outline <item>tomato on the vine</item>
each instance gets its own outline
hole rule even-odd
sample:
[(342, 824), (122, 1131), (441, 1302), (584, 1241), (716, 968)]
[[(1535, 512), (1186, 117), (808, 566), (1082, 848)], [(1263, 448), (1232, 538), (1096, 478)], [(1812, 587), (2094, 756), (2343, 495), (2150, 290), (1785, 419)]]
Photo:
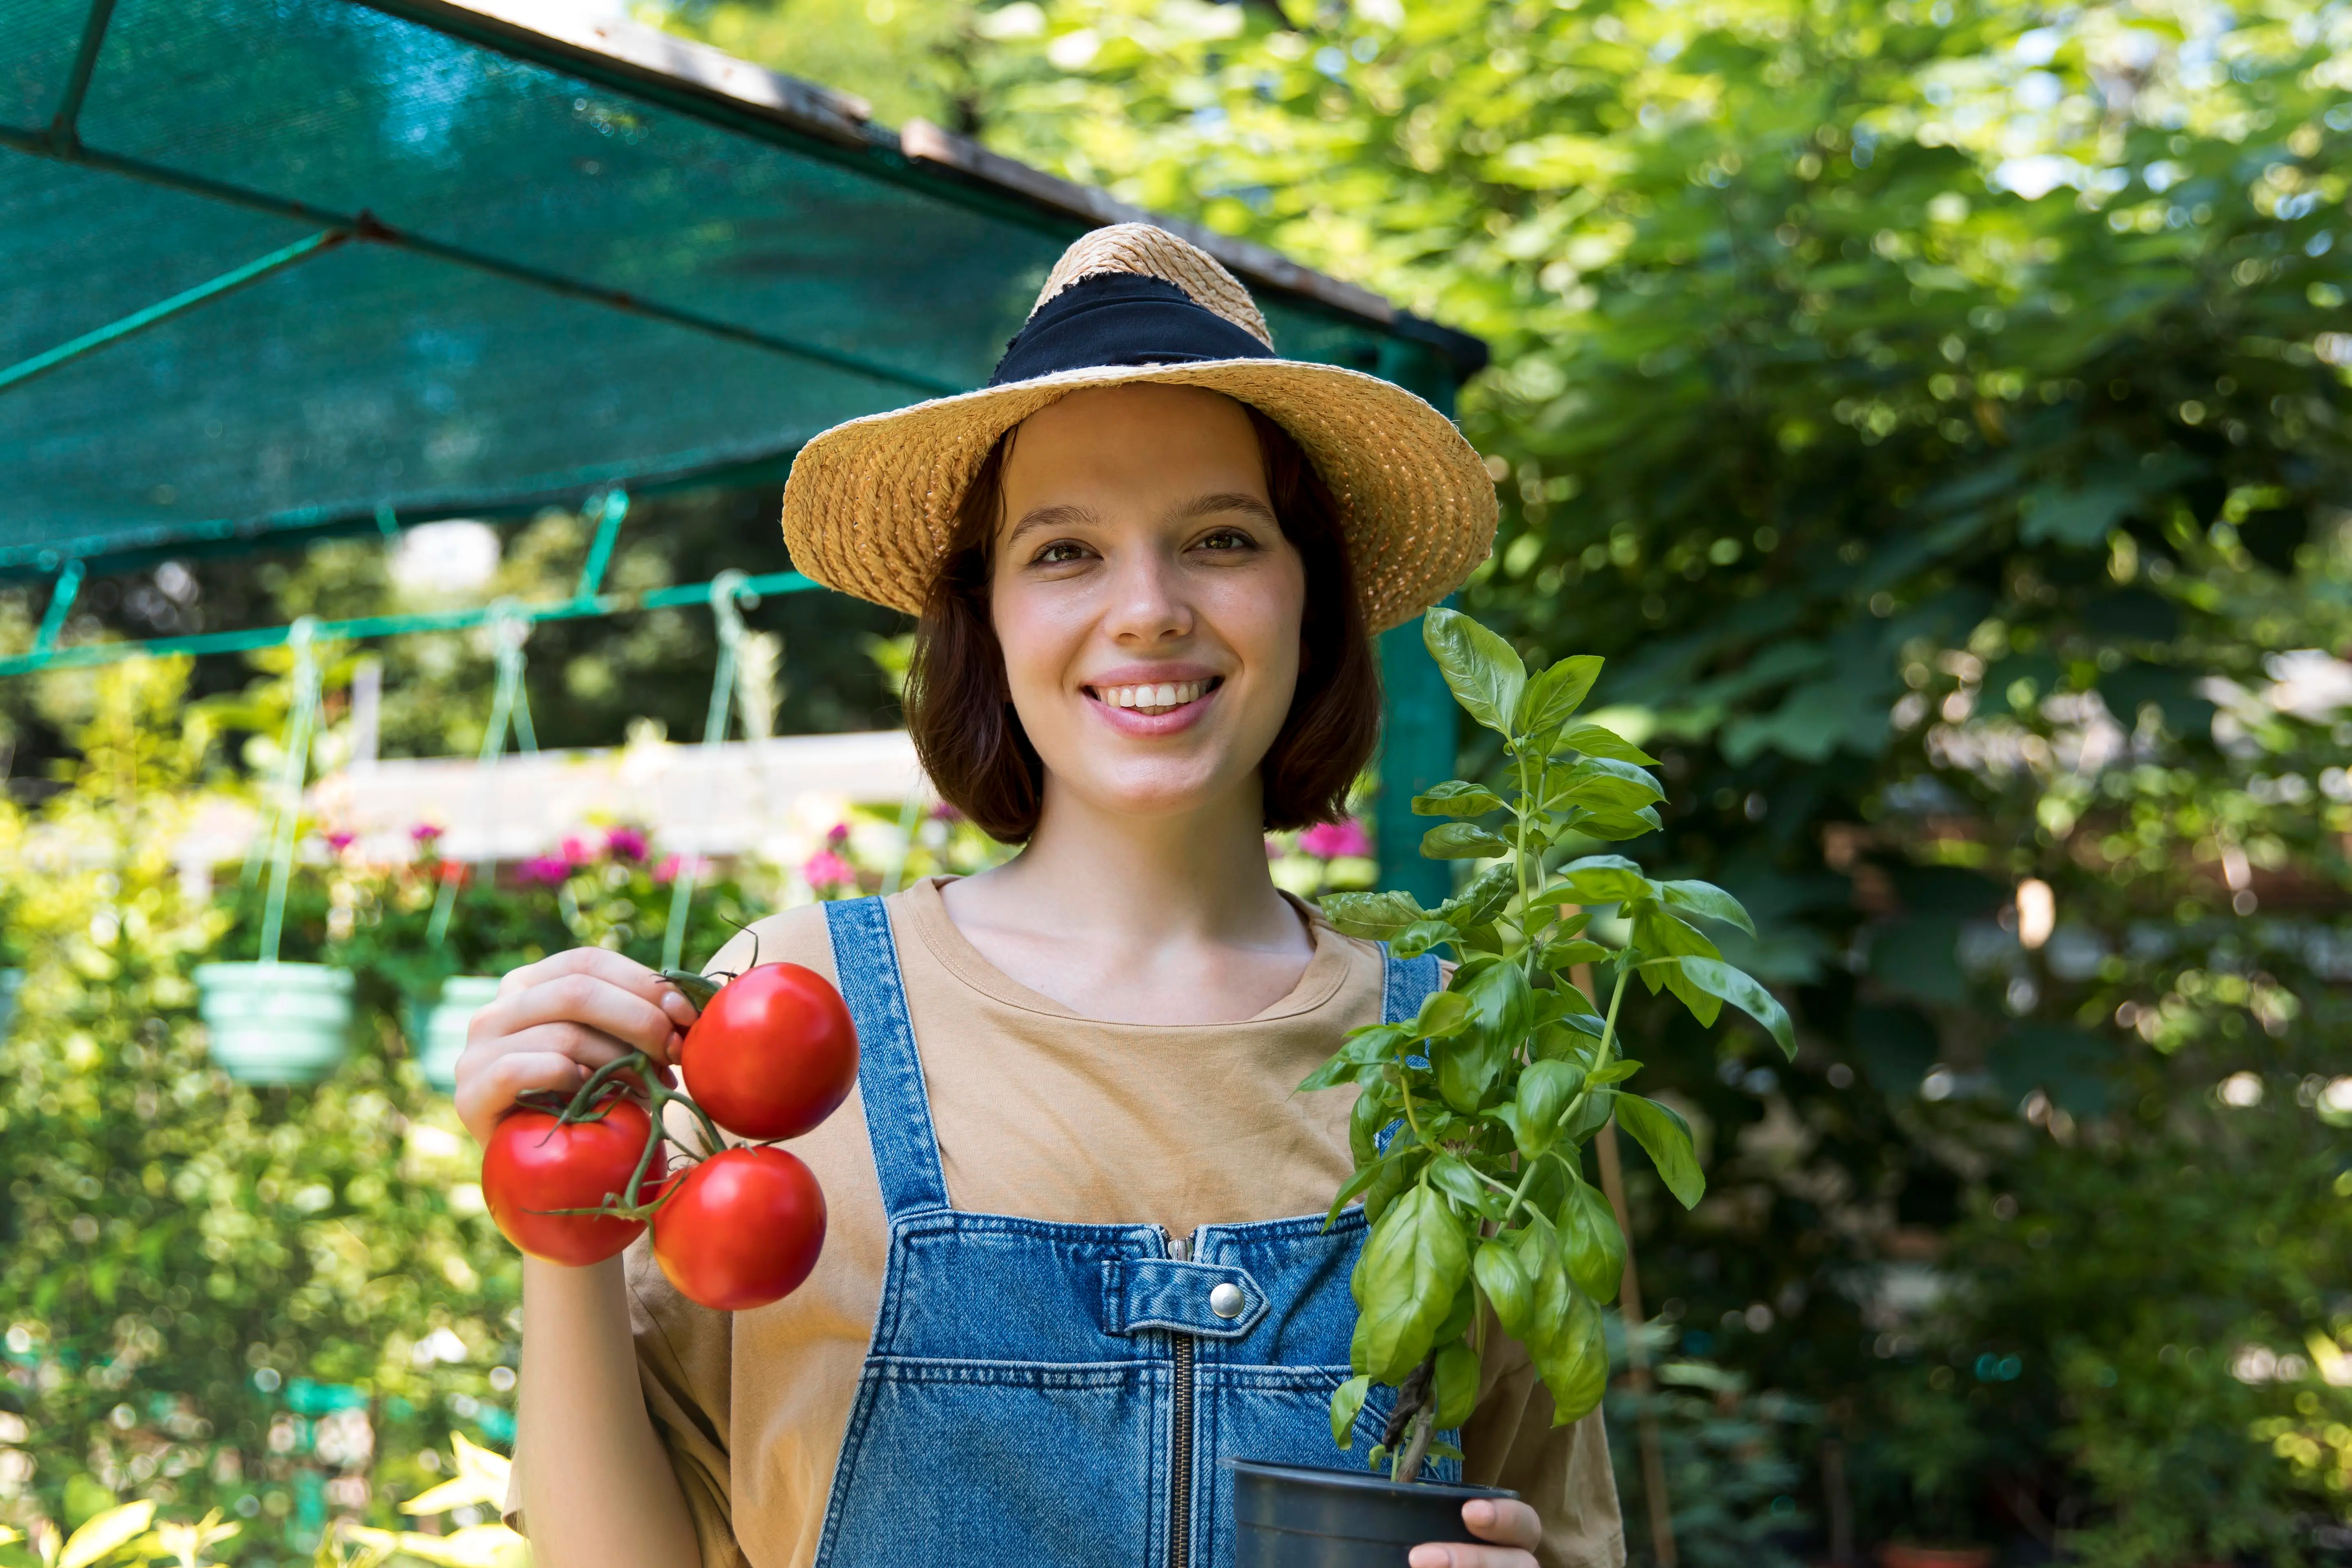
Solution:
[(844, 1101), (857, 1079), (858, 1050), (854, 1026), (839, 993), (821, 974), (798, 964), (780, 963), (754, 966), (722, 986), (705, 1004), (686, 1036), (678, 1060), (688, 1093), (719, 1126), (746, 1140), (763, 1141), (798, 1137), (817, 1126)]
[[(621, 1199), (653, 1132), (647, 1111), (633, 1099), (611, 1100), (597, 1118), (560, 1124), (557, 1115), (528, 1108), (510, 1112), (494, 1129), (483, 1157), (482, 1185), (487, 1207), (500, 1231), (525, 1254), (543, 1260), (572, 1266), (591, 1265), (620, 1253), (646, 1228), (643, 1221), (550, 1211), (594, 1208)], [(656, 1147), (647, 1174), (647, 1188), (666, 1173), (665, 1150)]]
[(652, 1218), (654, 1256), (667, 1278), (687, 1298), (713, 1310), (737, 1311), (767, 1304), (790, 1293), (806, 1279), (822, 1250), (826, 1217), (824, 1200), (814, 1176), (797, 1156), (778, 1148), (745, 1144), (716, 1153), (680, 1175)]

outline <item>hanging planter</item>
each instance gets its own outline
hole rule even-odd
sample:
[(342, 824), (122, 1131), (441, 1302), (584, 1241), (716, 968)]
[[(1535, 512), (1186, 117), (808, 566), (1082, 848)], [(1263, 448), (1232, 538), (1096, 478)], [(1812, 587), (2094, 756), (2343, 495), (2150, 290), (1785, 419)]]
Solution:
[(464, 1049), (472, 1016), (495, 999), (500, 982), (497, 977), (457, 975), (443, 980), (436, 998), (429, 1003), (413, 997), (404, 1007), (406, 1034), (426, 1081), (445, 1095), (454, 1089), (457, 1060)]
[(320, 702), (320, 680), (313, 646), (315, 622), (305, 616), (289, 629), (289, 642), (295, 651), (295, 691), (275, 810), (266, 827), (271, 842), (270, 877), (257, 962), (215, 962), (197, 966), (194, 974), (213, 1059), (234, 1079), (252, 1085), (313, 1084), (331, 1072), (349, 1051), (355, 977), (345, 968), (278, 960), (304, 777)]
[(194, 975), (213, 1058), (233, 1079), (251, 1085), (311, 1084), (330, 1074), (349, 1051), (354, 978), (350, 971), (310, 963), (210, 963), (197, 967)]

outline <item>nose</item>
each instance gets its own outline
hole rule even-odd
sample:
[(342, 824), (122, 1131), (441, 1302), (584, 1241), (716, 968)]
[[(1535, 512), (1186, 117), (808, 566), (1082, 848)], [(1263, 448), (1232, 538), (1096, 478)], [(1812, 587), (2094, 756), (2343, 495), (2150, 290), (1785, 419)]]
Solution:
[(1147, 646), (1187, 637), (1193, 631), (1194, 615), (1183, 587), (1178, 563), (1160, 550), (1122, 551), (1113, 560), (1114, 586), (1104, 630), (1124, 646)]

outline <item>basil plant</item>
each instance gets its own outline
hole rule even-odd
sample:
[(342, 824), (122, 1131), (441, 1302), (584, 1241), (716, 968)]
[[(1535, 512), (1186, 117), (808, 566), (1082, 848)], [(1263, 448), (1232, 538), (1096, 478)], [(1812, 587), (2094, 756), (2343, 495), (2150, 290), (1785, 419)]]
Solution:
[[(1456, 965), (1412, 1021), (1360, 1028), (1301, 1089), (1358, 1088), (1349, 1131), (1356, 1167), (1330, 1212), (1360, 1196), (1371, 1226), (1350, 1284), (1360, 1313), (1350, 1350), (1353, 1373), (1331, 1399), (1332, 1433), (1342, 1449), (1373, 1384), (1398, 1387), (1395, 1409), (1370, 1461), (1400, 1479), (1418, 1479), (1425, 1457), (1455, 1453), (1433, 1436), (1470, 1415), (1490, 1321), (1526, 1346), (1564, 1425), (1599, 1404), (1609, 1371), (1600, 1305), (1617, 1294), (1626, 1247), (1608, 1201), (1587, 1179), (1584, 1147), (1612, 1120), (1646, 1151), (1669, 1191), (1687, 1207), (1704, 1189), (1687, 1123), (1670, 1108), (1631, 1090), (1642, 1063), (1625, 1057), (1618, 1020), (1629, 981), (1668, 991), (1709, 1027), (1727, 1001), (1756, 1018), (1787, 1052), (1794, 1048), (1787, 1014), (1761, 984), (1724, 961), (1706, 925), (1754, 929), (1735, 899), (1706, 881), (1654, 879), (1624, 856), (1572, 852), (1656, 830), (1662, 789), (1644, 767), (1655, 761), (1605, 727), (1574, 719), (1603, 661), (1570, 657), (1531, 676), (1506, 641), (1468, 616), (1435, 608), (1425, 616), (1424, 638), (1462, 708), (1507, 742), (1500, 784), (1445, 782), (1413, 800), (1415, 813), (1445, 818), (1422, 842), (1426, 857), (1488, 861), (1455, 895), (1431, 910), (1400, 891), (1328, 896), (1322, 907), (1340, 931), (1388, 942), (1401, 957), (1439, 951)], [(1580, 971), (1598, 979), (1591, 996), (1571, 978)], [(1618, 917), (1596, 931), (1593, 911), (1610, 907)]]

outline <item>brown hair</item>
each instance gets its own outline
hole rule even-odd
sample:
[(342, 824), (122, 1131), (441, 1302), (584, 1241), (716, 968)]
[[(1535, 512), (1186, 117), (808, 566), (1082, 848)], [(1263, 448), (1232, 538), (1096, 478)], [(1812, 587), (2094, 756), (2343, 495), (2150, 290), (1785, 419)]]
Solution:
[[(1001, 842), (1024, 843), (1036, 829), (1043, 801), (1044, 768), (1013, 707), (989, 602), (994, 541), (1003, 502), (1003, 467), (1014, 433), (1009, 430), (994, 444), (959, 502), (950, 547), (932, 582), (919, 626), (905, 700), (908, 729), (922, 765), (943, 797)], [(1303, 558), (1306, 587), (1298, 681), (1286, 721), (1260, 764), (1266, 828), (1286, 830), (1342, 816), (1349, 789), (1377, 747), (1381, 708), (1378, 667), (1357, 596), (1336, 505), (1325, 483), (1287, 431), (1254, 407), (1243, 405), (1259, 443), (1270, 500), (1285, 536)]]

